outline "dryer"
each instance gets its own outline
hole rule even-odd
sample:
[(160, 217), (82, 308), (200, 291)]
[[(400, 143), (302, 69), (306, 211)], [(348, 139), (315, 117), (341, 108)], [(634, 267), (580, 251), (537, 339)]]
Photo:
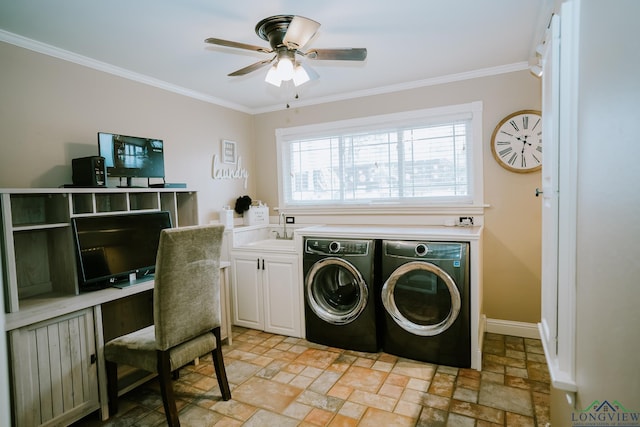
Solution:
[(469, 243), (453, 242), (396, 241), (384, 240), (381, 249), (381, 311), (382, 347), (385, 352), (406, 358), (456, 367), (469, 368), (471, 363)]
[(305, 323), (306, 339), (312, 342), (345, 349), (369, 352), (379, 352), (376, 319), (374, 280), (375, 240), (336, 239), (305, 237), (303, 259), (305, 306)]

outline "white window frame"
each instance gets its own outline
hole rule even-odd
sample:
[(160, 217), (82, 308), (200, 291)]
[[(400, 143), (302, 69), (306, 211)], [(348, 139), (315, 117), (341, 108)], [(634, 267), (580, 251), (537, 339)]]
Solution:
[[(276, 129), (278, 188), (279, 208), (291, 212), (338, 213), (356, 213), (360, 211), (385, 213), (392, 212), (415, 213), (445, 213), (454, 210), (481, 214), (484, 206), (483, 186), (483, 164), (482, 101), (425, 109), (330, 122)], [(285, 201), (283, 172), (288, 171), (288, 141), (317, 137), (330, 134), (372, 130), (387, 126), (399, 126), (411, 124), (420, 126), (458, 120), (462, 118), (472, 119), (468, 137), (470, 142), (467, 147), (470, 151), (469, 196), (464, 204), (458, 201), (421, 201), (414, 203), (375, 202), (355, 204), (289, 204)]]

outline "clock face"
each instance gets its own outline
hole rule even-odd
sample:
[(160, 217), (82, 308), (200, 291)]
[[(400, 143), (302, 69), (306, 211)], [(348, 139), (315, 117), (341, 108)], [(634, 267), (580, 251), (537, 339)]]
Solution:
[(500, 122), (493, 132), (491, 143), (492, 153), (499, 164), (508, 170), (521, 173), (539, 170), (542, 165), (542, 120), (540, 111), (532, 110), (522, 110), (509, 115)]

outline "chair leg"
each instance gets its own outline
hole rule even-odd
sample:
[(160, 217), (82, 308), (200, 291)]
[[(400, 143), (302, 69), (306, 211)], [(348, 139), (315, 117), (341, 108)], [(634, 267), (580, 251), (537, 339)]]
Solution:
[(109, 415), (113, 415), (117, 414), (118, 410), (118, 394), (117, 363), (109, 361), (105, 361), (105, 364), (107, 376), (107, 387), (108, 401)]
[(157, 350), (158, 368), (158, 374), (167, 423), (169, 427), (179, 427), (180, 425), (173, 389), (170, 366), (169, 351), (165, 351)]
[(216, 327), (212, 331), (216, 339), (216, 348), (212, 352), (212, 356), (214, 364), (216, 375), (221, 392), (223, 400), (227, 401), (231, 399), (231, 394), (229, 386), (223, 359), (220, 327)]

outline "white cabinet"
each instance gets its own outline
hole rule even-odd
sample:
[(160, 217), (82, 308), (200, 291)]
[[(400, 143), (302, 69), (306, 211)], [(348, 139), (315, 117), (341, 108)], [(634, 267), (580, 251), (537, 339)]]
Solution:
[(10, 331), (9, 338), (14, 396), (14, 421), (16, 426), (57, 425), (66, 425), (99, 408), (93, 309), (86, 309), (63, 316)]
[(268, 254), (249, 251), (233, 251), (231, 255), (231, 271), (232, 323), (236, 325), (291, 336), (300, 337), (302, 329), (300, 313), (300, 292), (298, 255), (292, 254)]

